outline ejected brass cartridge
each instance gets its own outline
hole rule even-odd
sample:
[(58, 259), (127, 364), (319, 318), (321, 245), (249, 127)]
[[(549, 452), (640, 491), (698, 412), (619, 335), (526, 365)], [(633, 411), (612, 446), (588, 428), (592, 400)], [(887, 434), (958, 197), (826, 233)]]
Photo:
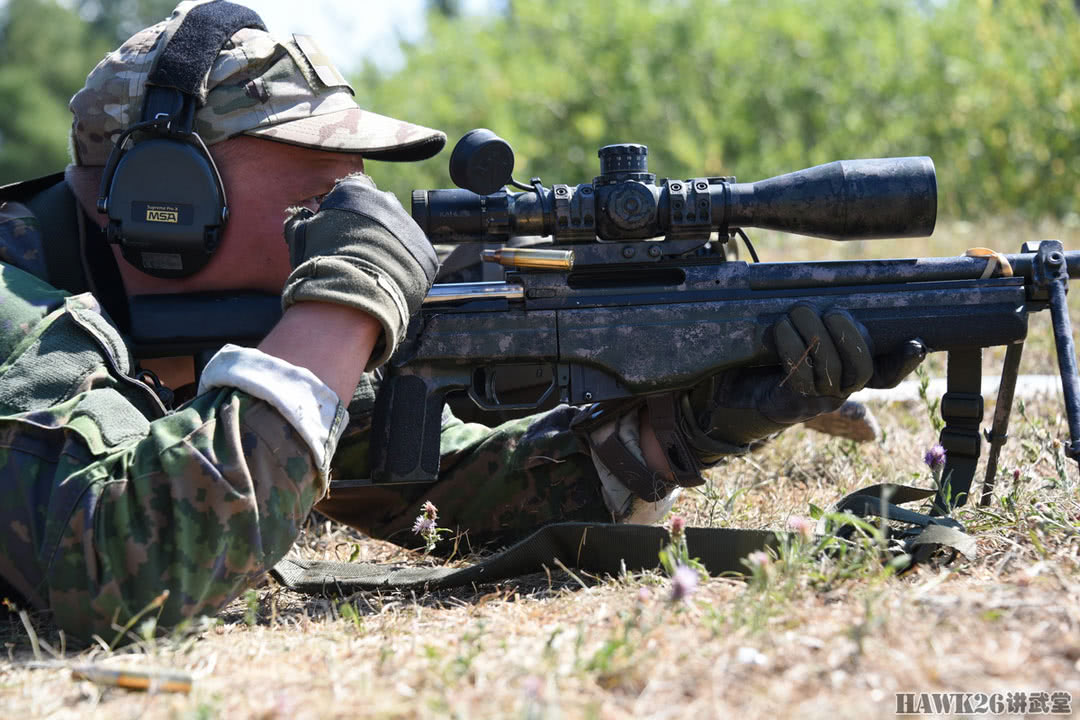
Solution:
[(499, 248), (501, 249), (482, 250), (482, 260), (512, 267), (540, 269), (572, 270), (574, 262), (574, 254), (572, 250)]

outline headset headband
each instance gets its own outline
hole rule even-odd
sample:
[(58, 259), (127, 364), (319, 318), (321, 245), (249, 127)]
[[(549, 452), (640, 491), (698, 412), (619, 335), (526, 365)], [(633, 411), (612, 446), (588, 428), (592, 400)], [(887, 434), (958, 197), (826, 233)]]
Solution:
[(252, 9), (224, 0), (216, 0), (192, 8), (161, 51), (148, 78), (141, 120), (145, 122), (153, 121), (164, 113), (178, 121), (171, 131), (182, 133), (191, 132), (194, 116), (202, 85), (220, 51), (234, 34), (245, 27), (267, 31), (261, 19)]

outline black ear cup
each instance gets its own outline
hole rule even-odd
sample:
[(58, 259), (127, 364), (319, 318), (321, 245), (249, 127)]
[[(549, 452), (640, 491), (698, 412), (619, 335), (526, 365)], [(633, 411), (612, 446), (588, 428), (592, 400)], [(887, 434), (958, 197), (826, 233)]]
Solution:
[(147, 80), (140, 121), (127, 128), (118, 138), (103, 174), (98, 210), (109, 215), (108, 239), (120, 245), (125, 259), (145, 273), (162, 278), (179, 278), (191, 275), (206, 266), (219, 242), (229, 213), (221, 177), (203, 141), (193, 127), (203, 83), (222, 48), (237, 31), (244, 28), (267, 29), (257, 14), (247, 7), (223, 0), (217, 0), (188, 8), (185, 17), (161, 51)]
[(177, 278), (189, 276), (206, 265), (219, 243), (227, 217), (225, 195), (216, 167), (196, 134), (185, 138), (157, 137), (138, 141), (120, 156), (107, 189), (108, 238), (120, 245), (125, 259), (145, 273), (158, 277)]

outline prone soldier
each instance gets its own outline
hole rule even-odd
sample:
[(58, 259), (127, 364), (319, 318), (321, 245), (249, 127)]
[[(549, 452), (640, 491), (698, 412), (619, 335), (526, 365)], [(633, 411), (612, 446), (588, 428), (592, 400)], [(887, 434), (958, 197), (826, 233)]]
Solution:
[[(369, 534), (404, 544), (415, 542), (408, 530), (425, 501), (439, 506), (442, 524), (468, 533), (471, 544), (510, 542), (546, 523), (568, 520), (654, 523), (668, 511), (681, 486), (700, 484), (702, 469), (774, 432), (840, 406), (849, 394), (869, 383), (895, 381), (922, 360), (919, 352), (888, 364), (888, 378), (877, 372), (863, 335), (849, 315), (798, 308), (772, 330), (786, 367), (734, 370), (699, 383), (683, 402), (672, 394), (600, 408), (563, 406), (491, 427), (443, 415), (439, 482), (426, 486), (355, 485), (338, 480), (366, 476), (377, 368), (391, 355), (435, 278), (438, 263), (429, 242), (392, 195), (380, 192), (363, 172), (364, 160), (417, 161), (436, 155), (446, 140), (442, 133), (358, 108), (351, 87), (308, 37), (274, 39), (251, 10), (217, 0), (182, 2), (168, 19), (136, 34), (94, 68), (72, 102), (71, 163), (63, 175), (0, 188), (0, 581), (34, 608), (50, 609), (62, 628), (84, 638), (126, 621), (168, 589), (159, 622), (164, 626), (215, 611), (255, 582), (289, 550), (312, 506)], [(191, 357), (132, 360), (131, 299), (167, 293), (204, 297), (227, 290), (281, 293), (282, 319), (256, 347), (225, 346), (206, 364), (196, 385)]]

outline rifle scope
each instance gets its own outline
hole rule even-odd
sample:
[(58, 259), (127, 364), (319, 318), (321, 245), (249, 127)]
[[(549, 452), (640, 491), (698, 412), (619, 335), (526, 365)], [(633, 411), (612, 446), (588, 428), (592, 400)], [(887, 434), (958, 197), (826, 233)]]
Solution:
[(936, 223), (937, 193), (935, 168), (930, 157), (885, 158), (837, 161), (751, 183), (737, 183), (733, 177), (706, 177), (655, 182), (655, 175), (648, 172), (646, 146), (633, 144), (609, 145), (599, 150), (601, 172), (591, 184), (543, 186), (538, 178), (526, 192), (500, 191), (484, 195), (461, 189), (416, 190), (412, 195), (412, 216), (433, 242), (501, 241), (513, 236), (552, 236), (556, 243), (631, 240), (664, 236), (669, 239), (707, 237), (712, 232), (725, 233), (740, 227), (762, 228), (840, 240), (928, 236)]

